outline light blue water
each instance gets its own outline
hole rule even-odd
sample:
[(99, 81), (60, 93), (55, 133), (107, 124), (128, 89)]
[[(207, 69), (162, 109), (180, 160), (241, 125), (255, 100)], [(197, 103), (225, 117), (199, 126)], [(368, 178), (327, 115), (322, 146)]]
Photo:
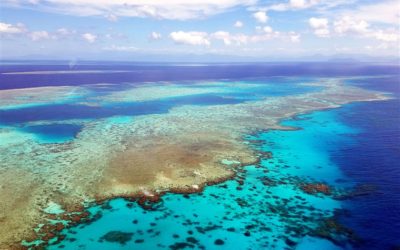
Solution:
[[(83, 224), (63, 231), (67, 238), (57, 245), (53, 245), (48, 249), (180, 249), (184, 248), (207, 249), (291, 249), (298, 247), (300, 249), (331, 249), (350, 248), (346, 234), (323, 228), (325, 221), (334, 215), (335, 210), (342, 207), (341, 202), (323, 194), (311, 195), (302, 191), (300, 187), (303, 182), (315, 181), (338, 185), (335, 181), (343, 182), (344, 177), (337, 166), (329, 159), (329, 153), (334, 150), (345, 140), (350, 140), (347, 135), (357, 133), (357, 131), (339, 122), (332, 111), (325, 111), (303, 116), (299, 119), (285, 122), (284, 124), (304, 128), (296, 131), (272, 131), (251, 136), (246, 139), (261, 151), (273, 151), (273, 158), (263, 160), (259, 166), (244, 166), (244, 171), (238, 173), (238, 178), (215, 186), (208, 186), (202, 193), (186, 195), (176, 194), (167, 194), (162, 197), (162, 202), (155, 204), (151, 210), (145, 210), (136, 203), (120, 199), (115, 199), (106, 204), (90, 207), (89, 212), (101, 217), (89, 224)], [(103, 236), (112, 231), (130, 233), (132, 238), (120, 243), (104, 240)], [(319, 238), (325, 229), (325, 237), (331, 240)], [(244, 179), (243, 185), (239, 185), (238, 179)], [(257, 145), (254, 140), (259, 140)]]
[(288, 126), (301, 129), (293, 131), (270, 131), (257, 136), (266, 142), (261, 147), (261, 151), (272, 151), (274, 155), (273, 159), (269, 160), (269, 169), (279, 175), (285, 175), (304, 176), (335, 185), (339, 182), (343, 184), (345, 176), (330, 158), (332, 153), (340, 149), (342, 145), (348, 145), (354, 143), (353, 139), (348, 135), (357, 134), (359, 131), (355, 128), (338, 121), (338, 115), (334, 110), (329, 111), (324, 111), (298, 117), (293, 120), (284, 121), (282, 124)]

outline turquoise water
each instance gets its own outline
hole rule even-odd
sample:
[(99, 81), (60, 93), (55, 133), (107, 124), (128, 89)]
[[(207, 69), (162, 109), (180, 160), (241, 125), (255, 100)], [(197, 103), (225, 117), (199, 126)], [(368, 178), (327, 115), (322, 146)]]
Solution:
[[(330, 156), (333, 152), (340, 149), (340, 145), (347, 145), (353, 143), (353, 139), (347, 135), (358, 134), (359, 131), (355, 128), (338, 121), (338, 115), (335, 109), (328, 111), (323, 111), (308, 115), (301, 116), (293, 120), (285, 121), (281, 124), (288, 126), (301, 129), (293, 131), (271, 131), (258, 135), (266, 142), (261, 147), (261, 151), (273, 151), (274, 155), (273, 159), (269, 161), (269, 169), (279, 175), (284, 175), (305, 176), (334, 185), (338, 185), (338, 182), (343, 183), (345, 177), (337, 166), (331, 161)], [(286, 164), (281, 163), (283, 160)]]
[[(218, 185), (206, 187), (203, 193), (186, 195), (178, 194), (167, 194), (162, 197), (162, 202), (154, 204), (150, 210), (145, 210), (135, 202), (119, 199), (112, 200), (102, 205), (98, 205), (88, 208), (95, 220), (63, 231), (66, 237), (60, 244), (49, 246), (49, 249), (171, 249), (193, 248), (198, 249), (291, 249), (350, 249), (348, 234), (324, 228), (326, 220), (332, 219), (338, 209), (342, 209), (342, 203), (329, 196), (321, 194), (311, 195), (302, 191), (301, 187), (302, 183), (321, 182), (341, 187), (349, 185), (340, 170), (330, 159), (329, 155), (343, 142), (351, 143), (351, 139), (348, 135), (358, 131), (345, 125), (338, 120), (334, 111), (325, 111), (302, 116), (298, 119), (287, 121), (283, 124), (303, 128), (295, 131), (271, 131), (249, 136), (245, 139), (257, 149), (265, 152), (272, 151), (274, 156), (270, 159), (263, 159), (258, 166), (247, 166), (238, 172), (237, 178)], [(324, 238), (319, 237), (324, 233)]]

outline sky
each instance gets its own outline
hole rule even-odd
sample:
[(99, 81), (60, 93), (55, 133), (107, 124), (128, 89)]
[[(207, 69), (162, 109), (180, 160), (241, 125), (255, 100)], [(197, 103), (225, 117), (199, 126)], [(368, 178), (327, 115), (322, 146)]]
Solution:
[(400, 0), (205, 0), (16, 0), (0, 0), (0, 59), (66, 59), (154, 61), (180, 60), (188, 61), (200, 58), (207, 60), (223, 59), (270, 61), (283, 59), (294, 60), (300, 58), (319, 58), (339, 56), (358, 57), (400, 57)]

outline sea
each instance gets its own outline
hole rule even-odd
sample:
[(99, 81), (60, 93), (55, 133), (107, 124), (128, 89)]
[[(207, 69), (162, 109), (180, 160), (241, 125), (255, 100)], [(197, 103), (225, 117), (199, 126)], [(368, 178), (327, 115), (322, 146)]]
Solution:
[[(399, 65), (347, 62), (306, 63), (302, 62), (283, 63), (189, 64), (110, 62), (96, 62), (6, 61), (0, 63), (0, 90), (31, 88), (50, 86), (84, 86), (97, 96), (151, 83), (189, 85), (200, 82), (213, 82), (220, 84), (233, 82), (265, 84), (254, 93), (248, 90), (235, 91), (234, 85), (230, 99), (216, 93), (177, 97), (143, 102), (117, 103), (112, 105), (92, 106), (81, 104), (85, 97), (79, 97), (69, 102), (55, 103), (0, 109), (0, 127), (7, 127), (35, 135), (39, 143), (62, 143), (73, 140), (82, 128), (81, 124), (67, 122), (73, 120), (84, 121), (118, 116), (131, 117), (139, 115), (167, 113), (173, 107), (184, 105), (217, 105), (241, 103), (269, 97), (283, 96), (318, 91), (318, 87), (297, 84), (323, 78), (344, 78), (346, 84), (387, 93), (391, 100), (351, 103), (338, 108), (302, 114), (280, 122), (284, 125), (298, 128), (290, 131), (266, 130), (244, 136), (243, 140), (257, 151), (272, 154), (255, 165), (244, 166), (234, 179), (215, 185), (207, 186), (201, 193), (187, 194), (166, 193), (161, 201), (146, 209), (134, 201), (117, 198), (87, 208), (94, 220), (64, 230), (65, 240), (48, 245), (48, 249), (300, 249), (308, 250), (331, 249), (400, 249), (400, 69)], [(300, 188), (306, 183), (323, 183), (333, 188), (335, 196), (313, 195), (305, 192)], [(52, 71), (75, 71), (83, 73), (64, 74), (48, 74)], [(41, 72), (48, 72), (41, 74), (4, 74), (12, 72)], [(107, 87), (97, 88), (98, 83), (107, 83)]]

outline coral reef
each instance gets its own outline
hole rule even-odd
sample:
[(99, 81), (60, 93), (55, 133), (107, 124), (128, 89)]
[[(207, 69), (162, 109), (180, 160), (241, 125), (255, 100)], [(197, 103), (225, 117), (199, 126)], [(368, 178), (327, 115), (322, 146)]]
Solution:
[(118, 231), (111, 231), (109, 232), (100, 238), (100, 242), (101, 241), (115, 242), (123, 245), (125, 244), (132, 239), (133, 233), (130, 233)]
[[(235, 167), (255, 163), (261, 158), (249, 145), (244, 143), (243, 137), (256, 131), (270, 129), (294, 129), (279, 125), (280, 120), (299, 114), (330, 108), (335, 108), (350, 102), (380, 100), (388, 99), (383, 94), (345, 85), (334, 79), (324, 79), (317, 85), (324, 87), (322, 91), (281, 97), (275, 97), (237, 104), (198, 106), (185, 105), (173, 108), (167, 113), (137, 116), (132, 121), (116, 122), (111, 119), (102, 119), (85, 122), (83, 129), (72, 142), (57, 144), (39, 144), (31, 136), (7, 129), (0, 129), (0, 220), (2, 224), (0, 231), (0, 248), (19, 248), (22, 239), (29, 241), (41, 238), (44, 243), (55, 235), (62, 225), (58, 224), (50, 226), (53, 214), (46, 213), (45, 209), (51, 203), (59, 204), (66, 214), (61, 214), (68, 223), (80, 223), (87, 216), (82, 212), (85, 205), (117, 197), (129, 197), (140, 198), (139, 203), (146, 207), (150, 203), (159, 201), (159, 195), (167, 191), (186, 193), (201, 191), (204, 186), (220, 182), (235, 177)], [(40, 105), (71, 94), (71, 88), (55, 88), (36, 89), (31, 101)], [(21, 105), (31, 103), (15, 101), (19, 94), (26, 95), (26, 90), (8, 92), (0, 91), (2, 105)], [(329, 188), (321, 184), (307, 185), (303, 190), (311, 193), (320, 192), (328, 195)], [(40, 224), (46, 225), (37, 232), (33, 230)], [(238, 177), (238, 183), (244, 182)], [(124, 96), (117, 97), (123, 100)], [(234, 164), (223, 164), (229, 162)]]
[(326, 195), (330, 195), (331, 193), (331, 188), (327, 185), (323, 183), (305, 183), (301, 185), (301, 189), (305, 192), (309, 194), (314, 194), (321, 193)]

